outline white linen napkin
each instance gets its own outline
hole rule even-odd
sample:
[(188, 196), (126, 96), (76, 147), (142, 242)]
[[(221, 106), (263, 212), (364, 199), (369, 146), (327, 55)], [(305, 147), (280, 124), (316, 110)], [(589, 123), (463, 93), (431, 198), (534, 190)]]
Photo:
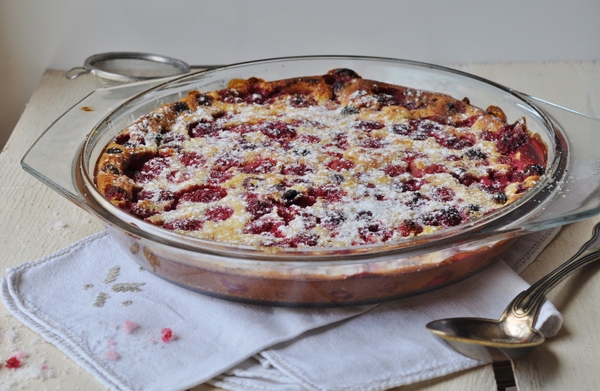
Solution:
[[(63, 351), (109, 388), (115, 390), (183, 390), (208, 381), (226, 389), (295, 390), (311, 389), (334, 390), (379, 390), (443, 375), (482, 364), (461, 356), (447, 348), (426, 331), (424, 326), (428, 321), (443, 317), (463, 315), (497, 317), (512, 298), (528, 286), (517, 274), (501, 262), (464, 282), (430, 293), (378, 305), (323, 309), (297, 309), (247, 305), (211, 298), (171, 284), (140, 268), (103, 232), (89, 237), (47, 257), (8, 270), (0, 291), (7, 308), (17, 318)], [(511, 253), (511, 261), (522, 266), (534, 259), (555, 234), (556, 230), (523, 237)], [(561, 326), (562, 318), (552, 304), (544, 306), (538, 322), (550, 338)]]

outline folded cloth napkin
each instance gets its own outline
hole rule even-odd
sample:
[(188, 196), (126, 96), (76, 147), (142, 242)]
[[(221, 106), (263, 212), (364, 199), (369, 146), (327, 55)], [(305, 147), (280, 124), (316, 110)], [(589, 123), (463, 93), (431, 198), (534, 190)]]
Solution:
[[(284, 390), (379, 390), (443, 375), (482, 364), (462, 356), (444, 346), (425, 330), (424, 326), (428, 321), (447, 316), (478, 316), (497, 317), (515, 294), (527, 287), (526, 283), (504, 263), (500, 262), (464, 282), (430, 293), (377, 305), (323, 309), (276, 308), (236, 303), (208, 297), (171, 284), (138, 267), (104, 232), (87, 238), (49, 256), (8, 270), (0, 291), (6, 306), (13, 315), (63, 351), (108, 387), (115, 390), (183, 390), (208, 381), (225, 389)], [(511, 253), (511, 261), (521, 267), (534, 259), (555, 234), (555, 230), (522, 237)], [(553, 306), (547, 302), (537, 323), (550, 338), (561, 326), (562, 318)]]

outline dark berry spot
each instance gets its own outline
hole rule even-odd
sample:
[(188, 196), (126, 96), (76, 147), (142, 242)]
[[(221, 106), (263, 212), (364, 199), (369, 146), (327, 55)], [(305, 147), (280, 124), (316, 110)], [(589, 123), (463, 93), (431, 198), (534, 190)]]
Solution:
[(508, 200), (507, 196), (502, 192), (498, 192), (493, 195), (493, 199), (495, 203), (501, 204), (505, 204)]
[(353, 106), (349, 105), (348, 105), (341, 110), (341, 114), (344, 115), (348, 115), (357, 114), (359, 113), (359, 109)]
[(528, 166), (527, 166), (525, 170), (524, 171), (526, 175), (535, 175), (539, 176), (543, 175), (545, 170), (544, 169), (543, 167), (537, 164), (532, 164)]
[(310, 150), (306, 149), (297, 149), (293, 151), (294, 153), (295, 154), (299, 156), (306, 156), (310, 154), (311, 153)]
[(212, 103), (213, 99), (209, 96), (205, 94), (198, 94), (196, 98), (198, 105), (203, 106), (210, 106)]
[(123, 145), (130, 140), (130, 135), (127, 133), (122, 133), (115, 137), (115, 143), (120, 144), (118, 145)]
[(190, 111), (189, 107), (185, 102), (179, 101), (177, 102), (175, 102), (172, 106), (172, 110), (177, 113), (186, 111)]
[(321, 223), (325, 228), (332, 229), (337, 227), (345, 221), (345, 217), (342, 211), (332, 210), (326, 212), (324, 217), (321, 219)]
[(121, 175), (121, 171), (115, 166), (112, 164), (107, 164), (103, 166), (102, 169), (103, 172), (107, 172), (116, 175)]
[(331, 179), (333, 183), (339, 184), (343, 183), (345, 181), (345, 177), (344, 176), (340, 174), (335, 173), (331, 175)]
[(488, 156), (480, 150), (476, 148), (471, 148), (473, 149), (468, 149), (464, 154), (468, 159), (473, 160), (485, 160)]
[(282, 198), (287, 203), (291, 204), (298, 198), (303, 194), (299, 191), (294, 189), (289, 189), (283, 193)]
[(399, 135), (407, 136), (411, 134), (411, 133), (414, 129), (408, 124), (395, 124), (391, 126), (391, 128), (392, 132)]
[(461, 223), (462, 219), (460, 212), (455, 208), (450, 207), (446, 208), (440, 209), (430, 213), (426, 214), (420, 217), (424, 225), (437, 226), (449, 227), (458, 225)]
[(356, 215), (356, 219), (366, 221), (372, 219), (373, 215), (374, 214), (370, 211), (364, 210), (363, 211), (359, 211)]

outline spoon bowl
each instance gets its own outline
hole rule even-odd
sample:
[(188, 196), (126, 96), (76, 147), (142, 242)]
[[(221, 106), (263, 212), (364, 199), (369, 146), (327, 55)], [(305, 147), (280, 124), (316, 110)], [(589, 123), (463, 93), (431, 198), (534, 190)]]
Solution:
[(442, 339), (455, 350), (468, 357), (483, 361), (504, 361), (517, 358), (536, 348), (545, 341), (545, 337), (542, 333), (535, 329), (527, 327), (516, 329), (517, 333), (512, 333), (505, 328), (506, 324), (498, 320), (479, 318), (463, 318), (467, 321), (459, 321), (461, 318), (451, 318), (433, 321), (427, 325), (428, 330)]
[(600, 259), (600, 222), (594, 226), (592, 238), (585, 243), (574, 256), (514, 298), (498, 320), (479, 318), (464, 317), (435, 320), (426, 325), (427, 329), (445, 342), (456, 351), (468, 357), (484, 361), (504, 361), (519, 358), (544, 343), (545, 337), (540, 331), (534, 328), (535, 322), (548, 292), (579, 268)]

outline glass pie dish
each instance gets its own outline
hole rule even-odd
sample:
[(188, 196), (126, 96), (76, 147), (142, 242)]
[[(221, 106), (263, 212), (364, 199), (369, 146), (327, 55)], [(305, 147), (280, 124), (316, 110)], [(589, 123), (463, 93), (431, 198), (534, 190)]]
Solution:
[[(99, 219), (104, 224), (114, 240), (140, 265), (166, 280), (208, 295), (257, 304), (299, 306), (333, 306), (372, 303), (415, 294), (456, 282), (481, 270), (494, 262), (513, 240), (521, 235), (584, 219), (600, 212), (600, 163), (593, 146), (600, 144), (600, 120), (583, 115), (475, 76), (435, 65), (395, 59), (339, 56), (313, 56), (272, 59), (231, 65), (167, 80), (157, 80), (97, 90), (82, 100), (51, 125), (31, 148), (22, 160), (23, 167), (34, 176)], [(191, 90), (208, 91), (225, 88), (230, 79), (256, 77), (271, 80), (322, 74), (334, 68), (349, 68), (368, 79), (448, 94), (456, 98), (468, 97), (472, 105), (485, 108), (490, 105), (501, 107), (511, 122), (525, 116), (530, 131), (540, 135), (548, 148), (547, 170), (535, 186), (515, 201), (480, 219), (425, 235), (394, 242), (348, 247), (263, 248), (203, 240), (163, 229), (132, 216), (114, 206), (99, 193), (94, 184), (94, 169), (98, 157), (109, 140), (137, 118), (162, 105), (182, 98)]]

